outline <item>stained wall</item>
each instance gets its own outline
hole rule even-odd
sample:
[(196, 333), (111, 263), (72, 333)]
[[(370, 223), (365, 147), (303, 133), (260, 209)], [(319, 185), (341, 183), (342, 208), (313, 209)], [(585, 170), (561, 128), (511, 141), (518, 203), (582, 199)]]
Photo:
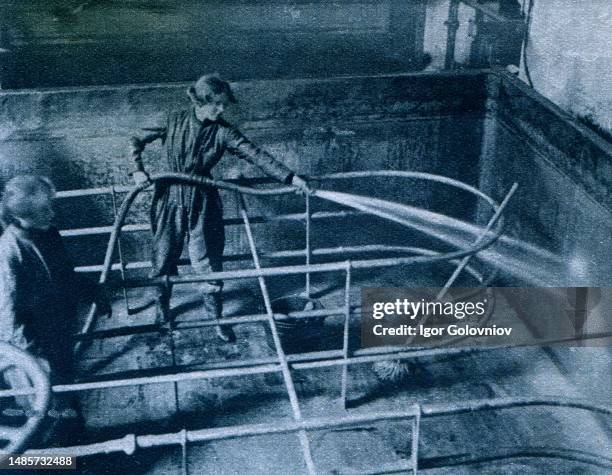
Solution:
[(502, 72), (491, 84), (492, 99), (488, 101), (484, 129), (480, 188), (499, 200), (515, 181), (519, 184), (519, 189), (509, 209), (512, 232), (519, 238), (542, 247), (568, 263), (566, 285), (610, 285), (612, 266), (612, 146), (568, 114), (518, 80)]
[[(477, 160), (480, 152), (481, 118), (486, 93), (482, 73), (429, 74), (308, 80), (247, 81), (234, 84), (240, 104), (226, 118), (300, 174), (315, 175), (344, 171), (384, 169), (427, 171), (447, 175), (475, 184), (478, 180)], [(0, 150), (0, 171), (3, 182), (18, 173), (38, 173), (50, 176), (61, 190), (130, 184), (129, 137), (138, 128), (158, 125), (169, 111), (188, 105), (185, 93), (188, 84), (177, 84), (12, 91), (0, 93), (2, 108)], [(430, 203), (449, 212), (465, 216), (465, 203), (445, 199), (443, 192), (435, 193), (426, 187), (384, 180), (369, 180), (365, 190), (363, 181), (347, 191), (391, 197), (405, 196), (415, 203)], [(111, 225), (113, 217), (109, 196), (65, 200), (60, 203), (59, 217), (62, 228)], [(304, 231), (300, 223), (266, 226), (264, 247), (301, 247)], [(79, 264), (100, 264), (107, 236), (70, 238)], [(278, 199), (250, 199), (249, 204), (253, 215), (303, 212), (303, 201), (297, 197)], [(215, 171), (216, 177), (258, 176), (260, 171), (229, 155)], [(228, 228), (228, 253), (246, 249), (243, 233)], [(133, 234), (134, 244), (124, 246), (134, 259), (143, 259), (145, 233)], [(144, 152), (149, 171), (161, 171), (159, 144)], [(129, 221), (147, 223), (147, 202), (144, 198)], [(227, 218), (236, 217), (236, 206), (231, 195), (225, 194), (225, 213)], [(341, 241), (333, 231), (322, 240)], [(321, 226), (322, 233), (331, 226)]]

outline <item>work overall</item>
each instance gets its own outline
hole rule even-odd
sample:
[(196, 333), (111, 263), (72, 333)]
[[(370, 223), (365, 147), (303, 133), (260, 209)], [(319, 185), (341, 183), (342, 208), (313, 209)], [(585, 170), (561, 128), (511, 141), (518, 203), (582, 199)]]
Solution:
[[(189, 259), (194, 272), (201, 275), (222, 270), (225, 238), (222, 205), (217, 189), (206, 189), (185, 185), (170, 185), (161, 183), (156, 186), (151, 212), (153, 241), (151, 277), (176, 275), (178, 262), (187, 237)], [(200, 122), (192, 109), (169, 115), (166, 127), (154, 130), (145, 139), (147, 143), (157, 138), (163, 141), (167, 170), (211, 179), (211, 171), (220, 160), (226, 150), (238, 157), (246, 160), (262, 169), (268, 175), (284, 183), (290, 183), (294, 173), (270, 155), (253, 144), (234, 127), (222, 120)], [(223, 286), (221, 281), (208, 282), (200, 284), (200, 291), (204, 296), (205, 310), (216, 318), (221, 317), (222, 309), (221, 291)], [(160, 307), (168, 309), (171, 290), (169, 286), (159, 290), (158, 303)], [(144, 169), (137, 156), (137, 169)]]

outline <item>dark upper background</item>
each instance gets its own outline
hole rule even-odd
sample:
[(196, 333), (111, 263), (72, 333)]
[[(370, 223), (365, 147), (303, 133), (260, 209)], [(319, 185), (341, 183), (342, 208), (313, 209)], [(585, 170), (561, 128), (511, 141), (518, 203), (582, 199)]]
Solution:
[(423, 53), (425, 0), (336, 0), (264, 0), (260, 1), (230, 0), (181, 0), (9, 0), (3, 2), (2, 29), (3, 88), (43, 87), (187, 81), (213, 70), (232, 80), (267, 78), (320, 77), (351, 74), (404, 72), (422, 69), (426, 60)]

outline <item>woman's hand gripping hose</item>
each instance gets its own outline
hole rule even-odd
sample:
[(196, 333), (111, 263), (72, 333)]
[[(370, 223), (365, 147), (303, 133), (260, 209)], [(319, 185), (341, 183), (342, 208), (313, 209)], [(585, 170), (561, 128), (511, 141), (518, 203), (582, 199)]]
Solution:
[(136, 171), (132, 173), (132, 178), (137, 186), (147, 182), (151, 180), (149, 176), (146, 172), (142, 171)]
[(294, 175), (291, 182), (292, 186), (296, 187), (297, 188), (296, 192), (302, 195), (310, 194), (314, 194), (314, 191), (308, 184), (305, 180), (296, 175)]

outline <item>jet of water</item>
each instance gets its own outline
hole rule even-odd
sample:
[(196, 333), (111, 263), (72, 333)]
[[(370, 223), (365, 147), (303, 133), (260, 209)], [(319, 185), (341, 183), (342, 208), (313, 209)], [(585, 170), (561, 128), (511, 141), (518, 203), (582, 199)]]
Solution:
[[(486, 231), (483, 227), (441, 214), (412, 206), (365, 196), (331, 191), (317, 190), (314, 196), (368, 213), (376, 215), (424, 233), (429, 236), (449, 244), (459, 249), (464, 249), (472, 245), (477, 238)], [(490, 247), (476, 254), (478, 258), (534, 286), (550, 287), (576, 285), (575, 281), (570, 283), (571, 272), (567, 263), (557, 255), (529, 243), (503, 235)]]

